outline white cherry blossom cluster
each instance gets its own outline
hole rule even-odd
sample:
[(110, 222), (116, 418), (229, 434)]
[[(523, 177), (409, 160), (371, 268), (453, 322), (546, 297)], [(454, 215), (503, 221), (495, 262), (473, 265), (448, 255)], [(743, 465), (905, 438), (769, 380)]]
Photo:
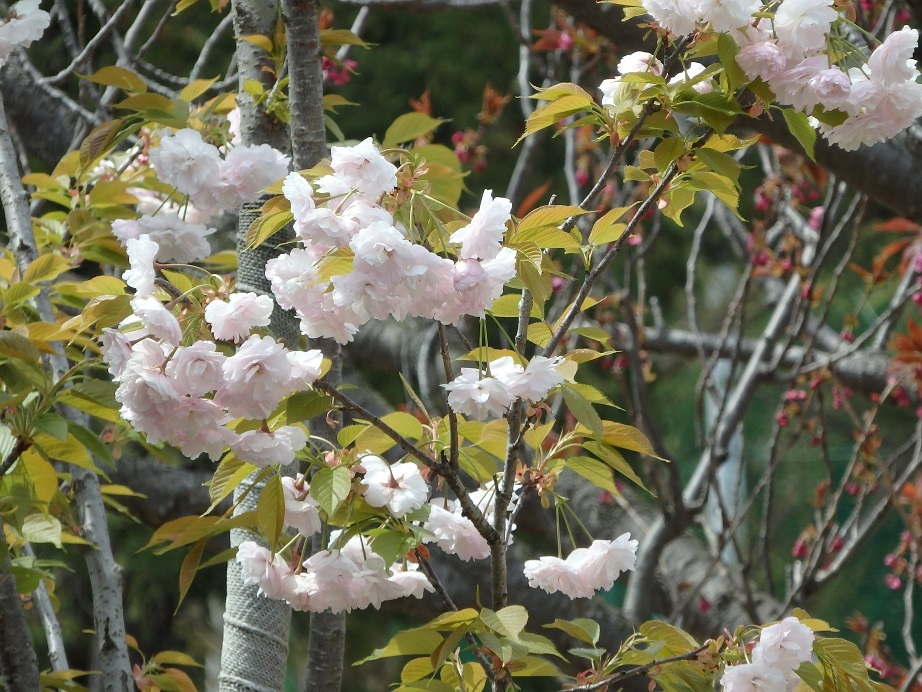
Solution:
[(613, 540), (596, 540), (587, 548), (576, 548), (564, 559), (552, 556), (544, 556), (537, 560), (527, 560), (524, 565), (524, 573), (529, 581), (529, 586), (542, 589), (550, 593), (560, 592), (572, 598), (589, 598), (598, 590), (610, 589), (622, 572), (634, 569), (638, 541), (631, 539), (628, 532)]
[(801, 680), (794, 671), (803, 663), (811, 661), (814, 638), (814, 632), (795, 617), (788, 617), (780, 622), (763, 628), (758, 641), (752, 651), (752, 661), (749, 663), (727, 667), (720, 681), (724, 692), (747, 692), (751, 690), (796, 690)]
[[(737, 62), (750, 80), (760, 78), (772, 89), (778, 102), (809, 114), (819, 105), (826, 111), (838, 110), (848, 117), (839, 125), (816, 124), (828, 141), (846, 150), (852, 150), (891, 138), (912, 124), (922, 113), (922, 85), (917, 82), (918, 72), (912, 54), (918, 42), (918, 31), (907, 27), (892, 33), (872, 53), (864, 67), (839, 67), (837, 57), (841, 52), (832, 38), (834, 24), (841, 20), (832, 0), (782, 0), (771, 19), (752, 16), (767, 11), (761, 0), (643, 0), (644, 7), (662, 27), (678, 36), (708, 30), (729, 34), (739, 46)], [(638, 85), (624, 82), (620, 77), (603, 81), (600, 86), (603, 96), (602, 103), (617, 113), (637, 106)], [(647, 53), (635, 53), (622, 60), (618, 67), (619, 75), (634, 73), (662, 74), (662, 64)], [(671, 79), (670, 85), (686, 81), (704, 70), (699, 64), (691, 63), (685, 72)], [(712, 83), (707, 81), (693, 84), (697, 91), (712, 90)]]
[[(267, 549), (249, 540), (239, 546), (236, 560), (241, 564), (243, 584), (259, 586), (259, 594), (275, 599), (287, 601), (295, 610), (317, 612), (329, 609), (335, 612), (350, 611), (371, 606), (378, 608), (385, 601), (403, 597), (421, 598), (426, 591), (433, 591), (432, 586), (414, 563), (396, 563), (388, 568), (384, 559), (374, 552), (373, 545), (361, 536), (354, 536), (341, 547), (317, 552), (295, 569), (279, 554), (273, 554)], [(335, 545), (340, 537), (340, 532), (332, 532), (331, 544)]]
[(456, 412), (477, 420), (482, 420), (503, 415), (517, 398), (521, 398), (533, 403), (544, 399), (552, 388), (561, 384), (567, 379), (572, 364), (560, 357), (550, 358), (535, 355), (525, 368), (510, 356), (504, 356), (490, 362), (485, 371), (478, 368), (462, 368), (459, 376), (449, 383), (442, 385), (449, 393), (448, 404)]
[[(623, 75), (648, 73), (657, 76), (662, 76), (664, 65), (649, 52), (639, 51), (625, 56), (619, 61), (617, 67), (618, 77), (604, 80), (599, 86), (602, 96), (601, 103), (615, 113), (619, 113), (629, 110), (640, 110), (639, 96), (645, 85), (622, 80)], [(708, 79), (695, 80), (707, 69), (702, 63), (690, 62), (685, 65), (684, 71), (670, 78), (668, 82), (668, 86), (678, 86), (689, 83), (694, 90), (702, 94), (714, 92), (713, 82)]]
[(26, 47), (35, 41), (41, 38), (44, 32), (50, 24), (50, 14), (39, 8), (41, 0), (21, 0), (8, 9), (5, 19), (0, 19), (0, 67), (4, 63), (12, 52), (18, 47)]
[(290, 158), (268, 145), (231, 147), (224, 157), (216, 146), (204, 141), (197, 130), (186, 128), (161, 138), (159, 144), (150, 150), (150, 161), (161, 181), (173, 186), (182, 194), (187, 196), (196, 209), (207, 215), (214, 215), (256, 200), (264, 189), (288, 173)]
[[(447, 325), (457, 322), (463, 315), (482, 316), (515, 273), (516, 252), (501, 245), (511, 214), (511, 202), (485, 192), (479, 210), (467, 225), (451, 234), (449, 243), (460, 245), (454, 257), (444, 257), (428, 249), (380, 203), (397, 185), (397, 168), (383, 157), (369, 138), (352, 147), (332, 147), (332, 173), (310, 182), (297, 173), (287, 175), (282, 192), (290, 204), (301, 246), (268, 262), (266, 272), (279, 305), (298, 314), (302, 332), (310, 338), (331, 338), (342, 344), (351, 341), (360, 326), (373, 319), (419, 317), (435, 319)], [(351, 259), (351, 264), (329, 276), (321, 270), (323, 260), (336, 251)]]

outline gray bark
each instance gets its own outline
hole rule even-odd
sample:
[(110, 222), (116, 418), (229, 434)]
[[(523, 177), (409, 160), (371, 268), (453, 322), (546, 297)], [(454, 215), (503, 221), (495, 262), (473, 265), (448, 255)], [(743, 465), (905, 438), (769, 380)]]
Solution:
[(10, 563), (7, 557), (0, 567), (0, 643), (0, 681), (5, 689), (18, 692), (40, 692), (41, 688), (36, 655), (31, 643), (31, 639), (23, 608), (14, 577), (10, 571)]

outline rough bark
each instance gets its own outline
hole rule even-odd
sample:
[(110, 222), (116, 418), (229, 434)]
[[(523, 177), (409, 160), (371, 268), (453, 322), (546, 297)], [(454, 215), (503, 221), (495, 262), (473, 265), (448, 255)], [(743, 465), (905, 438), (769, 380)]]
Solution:
[(20, 692), (40, 692), (41, 688), (36, 655), (31, 643), (31, 639), (15, 579), (11, 572), (9, 559), (5, 559), (0, 568), (0, 644), (0, 682), (5, 689)]

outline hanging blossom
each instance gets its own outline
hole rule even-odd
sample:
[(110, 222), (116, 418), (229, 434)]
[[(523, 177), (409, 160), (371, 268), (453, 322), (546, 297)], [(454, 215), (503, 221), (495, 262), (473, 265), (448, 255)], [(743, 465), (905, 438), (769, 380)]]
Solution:
[(587, 598), (592, 596), (596, 590), (608, 590), (622, 572), (634, 569), (638, 541), (630, 539), (630, 533), (625, 533), (613, 541), (596, 540), (587, 548), (579, 548), (573, 551), (564, 559), (548, 556), (526, 561), (524, 565), (524, 573), (531, 587), (543, 589), (549, 593), (561, 592), (572, 598)]
[(361, 485), (365, 488), (363, 497), (368, 505), (378, 508), (387, 507), (391, 514), (398, 519), (423, 506), (428, 496), (428, 487), (416, 464), (409, 462), (390, 464), (377, 455), (366, 453), (358, 458), (365, 472)]
[(4, 63), (12, 52), (18, 47), (25, 47), (40, 39), (50, 24), (50, 14), (39, 8), (41, 0), (21, 0), (9, 8), (6, 18), (0, 25), (0, 66)]
[(130, 240), (146, 237), (157, 244), (158, 248), (155, 258), (158, 263), (174, 262), (179, 263), (188, 263), (203, 259), (209, 256), (211, 252), (207, 237), (214, 233), (216, 229), (200, 224), (188, 223), (173, 212), (165, 212), (155, 216), (143, 215), (138, 220), (128, 220), (120, 219), (112, 222), (112, 233), (125, 247)]
[[(847, 116), (844, 122), (832, 126), (818, 121), (814, 124), (829, 142), (849, 151), (889, 139), (909, 127), (922, 114), (922, 85), (917, 82), (918, 73), (913, 53), (918, 41), (918, 31), (905, 26), (890, 35), (872, 52), (863, 68), (833, 62), (843, 51), (832, 40), (834, 24), (841, 21), (838, 10), (832, 0), (782, 0), (770, 18), (752, 16), (764, 12), (759, 0), (644, 0), (644, 7), (663, 28), (679, 36), (707, 30), (731, 35), (740, 48), (736, 61), (750, 80), (760, 79), (767, 83), (779, 103), (811, 115), (818, 106), (827, 111), (839, 111)], [(602, 104), (615, 114), (640, 107), (639, 97), (644, 85), (624, 81), (621, 76), (632, 73), (661, 74), (662, 65), (649, 53), (634, 53), (622, 59), (618, 66), (618, 77), (601, 82)], [(703, 71), (703, 67), (691, 62), (683, 72), (669, 80), (670, 85), (680, 85)], [(714, 82), (708, 80), (691, 85), (702, 94), (714, 89)], [(860, 52), (848, 51), (849, 60)]]
[(571, 368), (562, 357), (548, 358), (535, 355), (524, 369), (512, 356), (504, 356), (489, 362), (489, 375), (477, 368), (461, 368), (461, 374), (450, 383), (442, 385), (449, 393), (448, 404), (456, 412), (477, 420), (482, 420), (503, 415), (518, 397), (533, 403), (544, 399), (551, 389), (563, 383), (570, 376)]
[(150, 160), (160, 180), (176, 187), (179, 192), (187, 196), (199, 210), (214, 215), (257, 199), (261, 191), (287, 174), (290, 158), (266, 144), (255, 146), (234, 146), (223, 159), (218, 148), (204, 141), (197, 130), (185, 128), (174, 133), (163, 136), (158, 145), (150, 149)]
[(752, 690), (795, 690), (800, 680), (794, 671), (802, 664), (811, 660), (813, 645), (815, 638), (813, 631), (794, 617), (788, 617), (778, 623), (762, 628), (759, 640), (752, 651), (752, 661), (749, 663), (726, 667), (720, 681), (724, 692), (748, 692)]
[[(342, 344), (351, 341), (358, 329), (370, 320), (422, 317), (453, 325), (466, 315), (481, 317), (502, 293), (504, 284), (515, 276), (516, 251), (501, 245), (511, 216), (511, 202), (486, 192), (471, 222), (451, 235), (447, 257), (425, 248), (386, 208), (397, 184), (396, 167), (384, 158), (369, 138), (354, 147), (333, 147), (332, 164), (333, 173), (310, 182), (297, 173), (290, 173), (281, 186), (294, 218), (294, 227), (303, 245), (267, 262), (266, 273), (279, 306), (297, 313), (302, 333), (311, 338), (331, 338)], [(352, 263), (340, 262), (338, 272), (325, 271), (331, 256), (349, 257)]]
[(251, 293), (235, 293), (230, 296), (228, 301), (214, 300), (206, 306), (204, 315), (206, 320), (211, 326), (215, 338), (227, 341), (239, 342), (248, 335), (254, 327), (263, 327), (269, 325), (274, 304), (271, 298)]

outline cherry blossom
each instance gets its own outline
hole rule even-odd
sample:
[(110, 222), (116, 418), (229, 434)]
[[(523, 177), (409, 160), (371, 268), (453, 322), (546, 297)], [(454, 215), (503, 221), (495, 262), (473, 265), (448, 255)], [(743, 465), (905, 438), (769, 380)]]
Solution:
[(397, 185), (396, 168), (381, 155), (369, 137), (353, 147), (332, 146), (331, 151), (331, 165), (337, 177), (347, 185), (372, 199), (376, 199), (383, 193), (392, 189)]
[(260, 594), (272, 598), (280, 598), (282, 594), (282, 586), (284, 578), (291, 574), (291, 568), (283, 558), (277, 554), (273, 555), (268, 549), (252, 541), (244, 541), (238, 547), (236, 560), (241, 566), (241, 577), (244, 585), (258, 585)]
[(724, 692), (778, 692), (790, 689), (796, 689), (797, 677), (793, 677), (794, 687), (789, 686), (791, 680), (785, 672), (764, 663), (747, 663), (726, 668), (720, 680)]
[(242, 433), (231, 445), (234, 454), (240, 459), (261, 468), (276, 464), (286, 465), (294, 461), (295, 453), (305, 447), (307, 443), (307, 436), (303, 429), (297, 426), (283, 426), (273, 431), (253, 430)]
[(559, 591), (573, 598), (587, 598), (592, 596), (596, 590), (608, 590), (623, 571), (634, 570), (638, 541), (630, 539), (630, 535), (625, 533), (613, 541), (595, 540), (589, 548), (580, 548), (573, 551), (565, 560), (549, 556), (525, 562), (524, 572), (529, 581), (529, 585), (553, 593)]
[(824, 49), (831, 24), (839, 17), (830, 0), (784, 0), (776, 11), (773, 21), (773, 28), (780, 47), (788, 56), (803, 56)]
[(180, 346), (173, 355), (166, 366), (166, 373), (172, 381), (178, 392), (191, 396), (200, 397), (217, 389), (223, 383), (222, 368), (227, 358), (224, 354), (220, 353), (212, 342), (199, 341), (189, 346)]
[(477, 420), (482, 420), (503, 415), (515, 399), (504, 383), (495, 377), (485, 376), (479, 368), (461, 368), (461, 374), (450, 383), (441, 385), (449, 392), (448, 405), (456, 412)]
[(432, 534), (432, 538), (426, 538), (423, 542), (434, 542), (446, 553), (457, 555), (463, 561), (486, 559), (490, 553), (490, 547), (471, 521), (459, 512), (450, 509), (453, 503), (446, 503), (448, 508), (442, 506), (443, 501), (430, 503), (430, 514), (424, 525), (424, 529)]
[(456, 231), (449, 237), (450, 242), (461, 244), (460, 256), (464, 259), (476, 259), (487, 260), (495, 258), (500, 249), (507, 223), (511, 218), (511, 201), (500, 197), (493, 199), (491, 190), (486, 190), (483, 194), (479, 210), (467, 225)]
[(270, 337), (260, 337), (254, 334), (238, 349), (237, 353), (227, 359), (223, 365), (224, 382), (215, 394), (215, 401), (224, 406), (232, 416), (254, 419), (260, 419), (268, 417), (286, 394), (291, 391), (291, 369), (284, 346)]
[(203, 141), (199, 132), (190, 128), (185, 128), (162, 137), (158, 146), (154, 147), (150, 150), (150, 159), (160, 180), (177, 188), (181, 193), (194, 196), (213, 185), (220, 179), (221, 159), (217, 148)]
[(760, 634), (760, 638), (753, 651), (753, 661), (760, 661), (777, 668), (796, 669), (800, 664), (811, 660), (813, 644), (815, 637), (812, 631), (795, 617), (788, 617), (777, 623), (763, 628)]
[(201, 224), (188, 223), (172, 212), (163, 212), (155, 216), (144, 215), (136, 220), (117, 220), (112, 223), (113, 234), (125, 245), (128, 240), (146, 236), (159, 245), (155, 260), (161, 263), (173, 262), (187, 263), (206, 258), (212, 253), (206, 238), (216, 230)]
[(135, 297), (131, 302), (131, 306), (134, 313), (140, 320), (146, 333), (174, 346), (179, 344), (182, 339), (182, 331), (178, 321), (171, 311), (167, 310), (161, 302), (150, 296), (145, 297)]
[(211, 326), (215, 338), (227, 341), (240, 342), (243, 338), (248, 336), (252, 328), (269, 325), (274, 303), (269, 296), (260, 296), (254, 293), (233, 293), (227, 301), (215, 300), (209, 303), (205, 309), (205, 319)]
[(146, 234), (138, 238), (128, 240), (126, 244), (130, 268), (122, 273), (122, 278), (130, 287), (134, 288), (138, 297), (147, 297), (153, 293), (156, 276), (154, 265), (155, 258), (159, 250), (158, 244), (152, 240)]
[(307, 537), (319, 532), (322, 527), (321, 521), (316, 502), (309, 494), (309, 486), (304, 480), (303, 475), (296, 478), (284, 476), (281, 480), (285, 495), (285, 523), (294, 528), (303, 536)]
[(50, 23), (50, 13), (39, 9), (40, 0), (21, 0), (9, 8), (7, 20), (0, 25), (0, 65), (2, 65), (16, 47), (25, 47), (35, 41), (40, 39)]
[(364, 499), (372, 507), (386, 507), (394, 517), (401, 518), (410, 512), (421, 507), (425, 503), (428, 493), (428, 487), (416, 464), (409, 462), (401, 462), (389, 465), (384, 459), (372, 454), (360, 456), (359, 461), (366, 470), (361, 485), (365, 487)]

